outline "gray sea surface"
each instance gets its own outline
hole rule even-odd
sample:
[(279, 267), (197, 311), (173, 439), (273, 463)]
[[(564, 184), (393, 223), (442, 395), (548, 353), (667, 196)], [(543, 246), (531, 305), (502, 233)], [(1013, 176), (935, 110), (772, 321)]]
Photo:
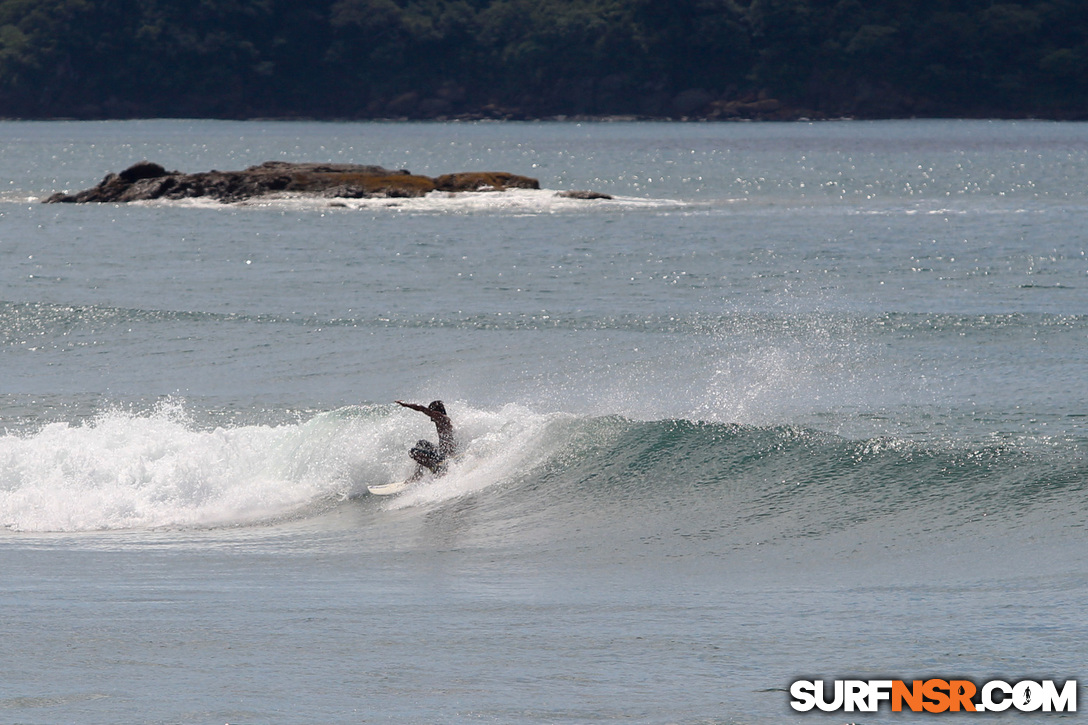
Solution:
[[(1043, 122), (917, 121), (756, 124), (672, 123), (307, 123), (162, 120), (121, 122), (0, 122), (0, 706), (0, 723), (652, 723), (921, 722), (933, 716), (908, 713), (796, 713), (788, 689), (795, 679), (1081, 679), (1088, 656), (1088, 531), (1088, 124)], [(426, 174), (495, 169), (539, 178), (542, 189), (365, 201), (276, 197), (228, 205), (205, 201), (91, 205), (42, 205), (54, 191), (76, 192), (144, 158), (185, 172), (238, 169), (270, 160), (369, 163)], [(405, 479), (414, 467), (406, 451), (435, 427), (394, 400), (445, 400), (462, 448), (449, 473), (391, 497), (371, 496), (366, 486)], [(974, 717), (989, 722), (1077, 721), (1081, 715), (1007, 712)], [(610, 201), (555, 196), (566, 188), (608, 192)]]

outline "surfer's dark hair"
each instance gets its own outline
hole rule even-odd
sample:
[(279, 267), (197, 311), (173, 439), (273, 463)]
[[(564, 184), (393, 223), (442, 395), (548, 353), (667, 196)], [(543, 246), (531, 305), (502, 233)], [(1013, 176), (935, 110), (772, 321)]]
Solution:
[(441, 400), (435, 400), (428, 405), (428, 409), (432, 411), (438, 412), (446, 416), (446, 410), (444, 405)]

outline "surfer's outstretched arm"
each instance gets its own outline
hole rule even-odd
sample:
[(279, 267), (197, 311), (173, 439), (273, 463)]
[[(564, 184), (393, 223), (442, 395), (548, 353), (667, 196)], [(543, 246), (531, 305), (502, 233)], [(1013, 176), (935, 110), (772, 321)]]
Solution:
[(406, 403), (403, 401), (396, 401), (396, 405), (402, 405), (413, 410), (419, 410), (423, 414), (427, 415), (433, 418), (434, 416), (434, 410), (424, 405), (419, 405), (415, 403)]
[(444, 411), (440, 412), (426, 406), (397, 400), (396, 403), (402, 406), (425, 414), (433, 420), (437, 420), (440, 418), (448, 418)]

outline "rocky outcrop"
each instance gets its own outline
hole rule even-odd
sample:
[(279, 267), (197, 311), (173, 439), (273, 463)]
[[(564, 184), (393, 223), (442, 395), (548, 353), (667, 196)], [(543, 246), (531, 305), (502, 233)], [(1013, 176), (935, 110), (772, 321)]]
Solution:
[(391, 170), (378, 166), (345, 164), (295, 163), (272, 161), (240, 171), (213, 171), (190, 174), (167, 170), (159, 164), (142, 161), (116, 174), (109, 174), (97, 186), (72, 195), (57, 193), (45, 199), (45, 203), (125, 202), (144, 200), (208, 197), (226, 203), (235, 202), (275, 193), (294, 193), (335, 198), (392, 198), (419, 197), (433, 191), (469, 192), (503, 190), (513, 188), (539, 189), (539, 183), (536, 179), (503, 172), (475, 172), (444, 175), (436, 178), (412, 174), (406, 170)]
[(558, 197), (585, 200), (613, 200), (612, 196), (604, 193), (585, 190), (567, 190), (565, 191), (560, 191), (555, 194)]
[(439, 176), (434, 180), (438, 190), (452, 192), (502, 191), (508, 189), (516, 188), (525, 189), (539, 189), (539, 184), (536, 179), (516, 175), (504, 172), (464, 172)]

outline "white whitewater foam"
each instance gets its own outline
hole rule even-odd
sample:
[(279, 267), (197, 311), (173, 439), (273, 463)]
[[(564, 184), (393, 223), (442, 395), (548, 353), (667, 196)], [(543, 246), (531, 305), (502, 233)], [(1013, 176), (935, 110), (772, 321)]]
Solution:
[(385, 211), (419, 213), (466, 213), (497, 212), (507, 214), (545, 214), (574, 212), (595, 209), (679, 209), (691, 206), (688, 202), (668, 199), (616, 196), (610, 199), (580, 199), (561, 196), (558, 191), (549, 189), (512, 189), (503, 191), (449, 192), (434, 191), (418, 198), (328, 198), (296, 193), (278, 193), (227, 204), (204, 198), (164, 201), (134, 202), (138, 204), (163, 204), (220, 208), (252, 208), (294, 211), (310, 210), (333, 211), (342, 210)]
[(166, 404), (148, 415), (114, 410), (77, 425), (53, 422), (33, 434), (0, 436), (0, 525), (15, 531), (87, 531), (111, 529), (219, 525), (252, 521), (286, 514), (319, 497), (344, 491), (352, 462), (342, 454), (348, 429), (331, 427), (318, 418), (302, 425), (254, 426), (201, 430), (194, 427), (178, 404)]
[[(16, 532), (71, 532), (153, 528), (243, 525), (300, 515), (364, 494), (367, 485), (403, 480), (415, 466), (408, 456), (409, 447), (420, 437), (435, 437), (430, 421), (395, 406), (353, 406), (323, 413), (296, 424), (201, 428), (193, 423), (180, 402), (170, 400), (149, 413), (111, 410), (79, 424), (51, 423), (32, 433), (0, 435), (0, 526)], [(507, 406), (496, 412), (478, 411), (456, 403), (450, 405), (465, 452), (446, 477), (431, 481), (389, 503), (394, 508), (449, 499), (505, 482), (540, 464), (561, 441), (550, 441), (549, 425), (568, 416), (535, 414), (520, 406)]]

